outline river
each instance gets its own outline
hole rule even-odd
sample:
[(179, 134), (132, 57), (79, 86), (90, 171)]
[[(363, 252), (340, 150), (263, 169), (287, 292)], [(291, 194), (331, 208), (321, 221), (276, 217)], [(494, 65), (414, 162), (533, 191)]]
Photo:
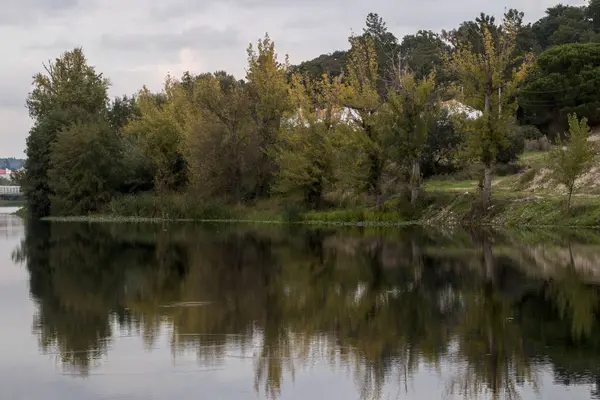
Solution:
[(55, 400), (248, 399), (580, 399), (600, 398), (600, 236), (592, 232), (449, 232), (413, 228), (400, 230), (345, 230), (249, 225), (34, 223), (26, 225), (17, 217), (0, 211), (0, 399)]

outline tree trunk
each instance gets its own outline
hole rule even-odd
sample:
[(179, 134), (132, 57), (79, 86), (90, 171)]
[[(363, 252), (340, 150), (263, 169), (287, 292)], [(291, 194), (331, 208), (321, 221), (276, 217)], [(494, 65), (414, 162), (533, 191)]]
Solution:
[(421, 188), (420, 182), (421, 176), (420, 164), (418, 160), (413, 160), (412, 166), (411, 179), (411, 203), (414, 207), (417, 203)]
[(484, 170), (484, 175), (482, 191), (482, 204), (485, 211), (489, 207), (491, 203), (492, 187), (492, 169), (491, 165), (485, 165)]
[(573, 189), (574, 189), (574, 185), (573, 184), (568, 186), (568, 195), (566, 208), (566, 212), (569, 213), (571, 204)]
[[(381, 198), (381, 192), (380, 181), (382, 172), (381, 161), (380, 157), (376, 150), (370, 147), (367, 154), (369, 163), (369, 169), (367, 181), (367, 186), (369, 194), (375, 197), (376, 203), (376, 208), (379, 209)], [(372, 126), (363, 122), (362, 126), (367, 136), (371, 139), (373, 138)]]
[[(492, 170), (491, 166), (492, 160), (485, 156), (483, 160), (484, 164), (484, 174), (482, 188), (482, 204), (484, 211), (490, 206), (491, 200), (491, 196)], [(488, 118), (491, 111), (491, 103), (492, 89), (491, 76), (486, 90), (484, 108), (484, 115)], [(483, 149), (485, 154), (485, 149)]]

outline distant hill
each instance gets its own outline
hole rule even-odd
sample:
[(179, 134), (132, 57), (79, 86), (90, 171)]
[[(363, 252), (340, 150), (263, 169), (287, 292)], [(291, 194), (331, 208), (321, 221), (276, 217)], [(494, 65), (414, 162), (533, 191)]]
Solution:
[(22, 159), (17, 159), (12, 157), (10, 158), (0, 158), (0, 169), (4, 169), (7, 168), (11, 170), (17, 170), (23, 167), (26, 160)]

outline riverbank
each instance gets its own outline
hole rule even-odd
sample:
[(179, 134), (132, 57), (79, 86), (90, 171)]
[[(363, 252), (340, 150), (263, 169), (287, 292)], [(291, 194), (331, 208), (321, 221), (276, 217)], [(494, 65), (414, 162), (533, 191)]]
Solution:
[[(146, 205), (119, 212), (107, 212), (86, 216), (50, 217), (45, 220), (69, 222), (136, 222), (155, 223), (168, 221), (187, 222), (229, 222), (282, 224), (286, 223), (320, 225), (377, 226), (400, 226), (413, 225), (453, 227), (471, 227), (482, 226), (505, 227), (580, 227), (593, 228), (600, 227), (600, 198), (582, 196), (576, 197), (570, 211), (566, 211), (564, 198), (533, 196), (520, 193), (498, 196), (487, 210), (482, 210), (477, 193), (426, 192), (420, 205), (416, 207), (394, 200), (387, 201), (378, 209), (374, 207), (359, 207), (350, 209), (304, 210), (292, 203), (277, 203), (273, 201), (251, 206), (241, 206), (193, 205), (181, 199), (176, 202), (170, 202), (168, 207), (161, 212), (156, 208)], [(147, 203), (148, 199), (138, 199), (140, 203)], [(134, 199), (127, 199), (131, 204)]]
[(351, 199), (351, 202), (329, 201), (330, 207), (320, 210), (308, 210), (289, 198), (273, 198), (243, 205), (227, 205), (223, 202), (214, 201), (210, 204), (199, 202), (196, 197), (183, 194), (175, 194), (159, 199), (150, 193), (124, 196), (114, 200), (106, 207), (95, 215), (71, 217), (55, 217), (47, 219), (59, 221), (130, 222), (156, 222), (173, 221), (188, 222), (201, 221), (220, 222), (287, 223), (321, 225), (373, 226), (398, 226), (413, 225), (455, 227), (493, 226), (498, 227), (577, 227), (600, 228), (600, 167), (595, 167), (579, 180), (570, 210), (566, 211), (566, 197), (564, 188), (553, 182), (544, 162), (545, 153), (533, 151), (524, 153), (517, 163), (496, 168), (494, 177), (492, 206), (485, 210), (481, 207), (477, 178), (481, 174), (475, 165), (459, 174), (433, 177), (424, 182), (422, 195), (417, 206), (411, 206), (405, 195), (389, 196), (376, 208), (372, 199)]

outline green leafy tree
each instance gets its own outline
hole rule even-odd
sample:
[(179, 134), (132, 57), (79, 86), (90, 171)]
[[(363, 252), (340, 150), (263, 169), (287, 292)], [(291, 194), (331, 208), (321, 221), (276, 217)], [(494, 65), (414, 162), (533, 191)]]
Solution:
[(215, 197), (240, 202), (254, 191), (257, 183), (255, 168), (259, 167), (261, 156), (258, 139), (253, 134), (253, 124), (250, 97), (245, 84), (224, 72), (220, 72), (213, 74), (204, 74), (194, 79), (192, 106), (185, 118), (187, 151), (187, 155), (191, 171), (193, 188), (200, 196)]
[(455, 171), (460, 168), (460, 150), (464, 143), (464, 139), (454, 119), (447, 110), (441, 108), (437, 116), (437, 121), (430, 128), (427, 138), (427, 142), (421, 156), (421, 161), (423, 176), (425, 177), (438, 174), (447, 174)]
[(378, 61), (374, 39), (369, 36), (363, 37), (352, 36), (349, 40), (351, 47), (348, 57), (346, 83), (347, 89), (344, 95), (344, 104), (357, 111), (356, 121), (360, 126), (365, 137), (364, 141), (367, 167), (366, 187), (370, 195), (374, 196), (379, 206), (381, 191), (381, 181), (385, 164), (384, 149), (384, 138), (378, 130), (375, 121), (375, 115), (383, 103), (377, 91), (377, 84), (379, 80), (379, 74)]
[(254, 130), (259, 143), (259, 149), (261, 153), (261, 159), (258, 171), (258, 180), (256, 191), (257, 196), (264, 196), (268, 194), (277, 170), (277, 166), (274, 160), (275, 155), (273, 150), (276, 143), (281, 124), (283, 114), (289, 109), (289, 105), (287, 79), (289, 68), (287, 57), (283, 63), (279, 61), (275, 49), (275, 44), (266, 33), (264, 38), (258, 41), (256, 48), (250, 44), (247, 51), (248, 57), (248, 64), (246, 77), (251, 104), (251, 114), (254, 124)]
[(584, 6), (572, 6), (560, 4), (547, 9), (545, 16), (533, 24), (532, 29), (535, 39), (539, 46), (543, 50), (554, 46), (573, 43), (581, 43), (594, 42), (598, 41), (598, 33), (594, 28), (594, 16), (595, 5), (592, 4), (589, 10)]
[(103, 119), (97, 122), (85, 123), (75, 123), (59, 133), (56, 141), (52, 146), (49, 176), (49, 186), (53, 194), (51, 195), (52, 215), (81, 215), (97, 211), (114, 197), (116, 184), (115, 179), (119, 175), (121, 148), (118, 135)]
[(395, 89), (389, 95), (386, 103), (381, 109), (378, 116), (380, 126), (384, 133), (392, 142), (398, 159), (407, 161), (410, 167), (411, 204), (416, 205), (420, 193), (422, 177), (421, 170), (422, 157), (427, 144), (427, 138), (431, 125), (437, 120), (438, 102), (436, 94), (435, 74), (419, 80), (411, 72), (404, 70), (399, 73), (396, 79)]
[(290, 90), (290, 99), (296, 111), (287, 118), (282, 130), (281, 139), (278, 154), (278, 160), (280, 167), (276, 189), (282, 193), (289, 194), (299, 194), (304, 203), (319, 210), (324, 204), (324, 194), (326, 189), (331, 186), (334, 179), (333, 169), (337, 135), (340, 128), (344, 128), (344, 122), (341, 122), (341, 102), (343, 87), (338, 79), (323, 75), (319, 81), (311, 81), (308, 76), (301, 77), (294, 74), (291, 79)]
[(443, 39), (449, 43), (455, 48), (460, 48), (465, 49), (477, 54), (485, 53), (485, 39), (486, 31), (495, 41), (498, 37), (498, 28), (495, 17), (482, 13), (472, 21), (466, 21), (460, 24), (458, 28), (448, 31), (443, 30), (441, 35)]
[(296, 66), (291, 67), (291, 72), (302, 75), (307, 74), (312, 79), (319, 79), (324, 74), (328, 74), (330, 77), (335, 78), (342, 75), (346, 63), (347, 55), (347, 51), (338, 51), (340, 50), (327, 54), (323, 54), (316, 58), (308, 61), (303, 62)]
[(560, 183), (566, 186), (568, 195), (566, 208), (568, 212), (571, 204), (571, 199), (577, 179), (583, 175), (589, 168), (595, 153), (593, 145), (588, 139), (590, 131), (586, 117), (579, 120), (575, 114), (568, 115), (569, 131), (569, 135), (568, 140), (564, 141), (559, 139), (556, 147), (548, 154), (548, 167), (552, 170), (554, 179)]
[(549, 136), (553, 136), (563, 131), (567, 126), (567, 115), (573, 113), (588, 118), (592, 126), (600, 123), (600, 43), (580, 43), (557, 46), (549, 49), (537, 56), (535, 66), (519, 93), (519, 104), (523, 108), (526, 120), (536, 125)]
[(465, 100), (470, 106), (483, 111), (483, 116), (474, 120), (466, 121), (465, 128), (467, 132), (467, 144), (470, 155), (484, 165), (484, 173), (482, 185), (482, 202), (484, 209), (490, 206), (492, 191), (492, 169), (499, 147), (508, 147), (516, 110), (514, 95), (518, 86), (525, 77), (531, 63), (526, 61), (517, 69), (511, 70), (517, 31), (511, 20), (504, 19), (503, 25), (491, 30), (484, 25), (481, 38), (482, 46), (477, 52), (471, 42), (461, 42), (449, 59), (449, 67), (456, 75), (464, 91)]
[(28, 209), (34, 218), (50, 215), (52, 190), (49, 185), (48, 172), (51, 166), (51, 150), (59, 132), (78, 122), (82, 123), (94, 120), (106, 111), (108, 81), (99, 74), (88, 64), (81, 48), (77, 48), (64, 54), (44, 67), (45, 72), (37, 74), (33, 77), (33, 89), (26, 100), (30, 117), (35, 121), (27, 141), (27, 156), (26, 171), (21, 185), (28, 203)]
[(366, 18), (365, 26), (361, 38), (371, 40), (374, 44), (377, 61), (377, 89), (380, 96), (385, 98), (387, 83), (394, 79), (394, 72), (399, 53), (398, 40), (388, 29), (382, 17), (375, 13), (369, 13)]
[(176, 89), (173, 81), (167, 77), (164, 92), (166, 102), (159, 101), (162, 96), (157, 96), (145, 88), (140, 91), (138, 98), (141, 116), (130, 121), (124, 128), (125, 134), (133, 137), (136, 142), (142, 145), (142, 152), (152, 166), (154, 186), (161, 211), (165, 217), (166, 197), (168, 193), (183, 186), (187, 180), (187, 168), (182, 154), (183, 136), (181, 126), (177, 118), (177, 111), (173, 99)]
[(406, 35), (403, 39), (399, 47), (399, 57), (402, 63), (402, 66), (407, 68), (412, 71), (418, 79), (425, 78), (435, 71), (437, 80), (442, 83), (450, 78), (445, 71), (444, 58), (449, 52), (450, 48), (442, 39), (439, 34), (429, 31), (420, 30), (416, 34), (410, 35)]
[(111, 128), (117, 132), (121, 131), (124, 126), (131, 120), (140, 116), (140, 111), (138, 103), (137, 105), (137, 100), (134, 95), (130, 97), (126, 96), (118, 97), (113, 99), (108, 106), (107, 113), (107, 119)]

